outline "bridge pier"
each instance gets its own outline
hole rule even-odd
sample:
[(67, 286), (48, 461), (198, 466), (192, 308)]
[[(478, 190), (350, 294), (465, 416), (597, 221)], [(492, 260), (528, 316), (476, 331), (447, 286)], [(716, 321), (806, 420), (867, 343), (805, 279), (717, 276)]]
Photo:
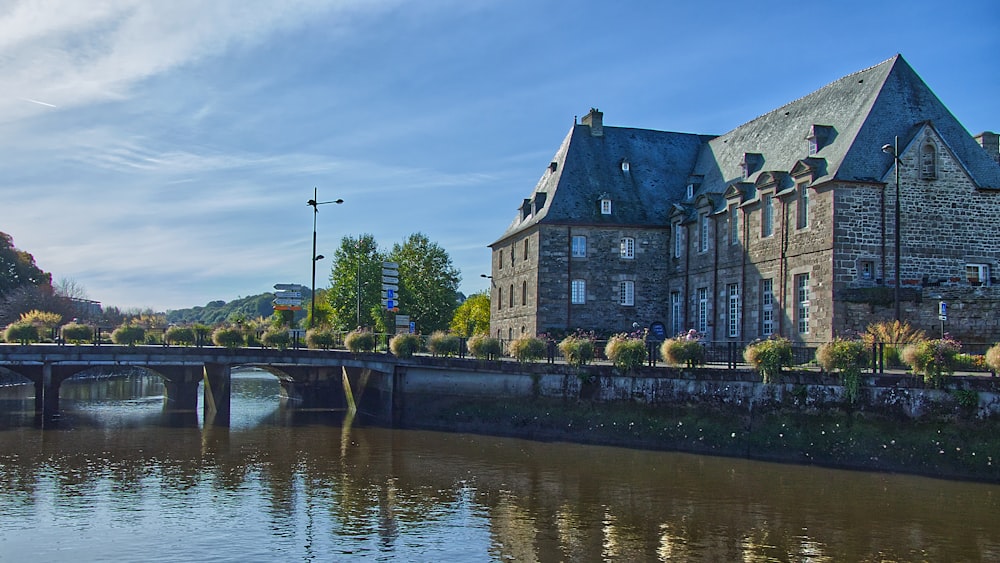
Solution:
[(41, 367), (41, 377), (35, 380), (35, 411), (36, 415), (41, 415), (43, 420), (50, 420), (59, 414), (59, 388), (62, 381), (53, 377), (53, 367), (51, 362), (44, 362)]
[(292, 408), (307, 409), (342, 409), (346, 407), (342, 385), (338, 376), (340, 370), (332, 367), (308, 367), (310, 368), (290, 369), (283, 369), (293, 377), (281, 379), (282, 392), (286, 400), (292, 404)]
[(212, 424), (220, 426), (230, 426), (231, 376), (231, 368), (230, 364), (204, 363), (204, 419), (206, 426)]
[(157, 370), (163, 376), (164, 392), (163, 410), (168, 413), (175, 412), (196, 412), (198, 401), (198, 387), (204, 378), (203, 370), (193, 366), (185, 366), (173, 368), (161, 368)]

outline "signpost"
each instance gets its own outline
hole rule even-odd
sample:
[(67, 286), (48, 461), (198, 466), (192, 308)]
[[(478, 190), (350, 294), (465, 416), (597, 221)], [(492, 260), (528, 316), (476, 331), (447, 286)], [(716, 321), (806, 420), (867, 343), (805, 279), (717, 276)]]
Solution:
[(302, 309), (302, 296), (303, 286), (296, 284), (276, 284), (272, 287), (276, 290), (273, 305), (274, 310), (289, 310), (296, 311)]
[(398, 290), (399, 275), (398, 274), (398, 263), (392, 262), (383, 262), (382, 277), (382, 287), (383, 293), (382, 298), (385, 308), (389, 311), (398, 312), (399, 307)]

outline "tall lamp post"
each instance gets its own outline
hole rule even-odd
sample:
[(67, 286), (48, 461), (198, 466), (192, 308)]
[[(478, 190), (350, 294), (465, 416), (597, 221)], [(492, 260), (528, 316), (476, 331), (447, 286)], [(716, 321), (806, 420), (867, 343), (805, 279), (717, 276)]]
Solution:
[(894, 161), (895, 177), (894, 232), (894, 266), (895, 272), (894, 305), (895, 321), (901, 321), (900, 289), (901, 279), (900, 271), (901, 237), (900, 220), (901, 214), (900, 191), (900, 171), (901, 161), (899, 157), (898, 144), (898, 136), (895, 136), (894, 145), (887, 144), (882, 147), (883, 152), (892, 156)]
[(315, 311), (315, 289), (316, 267), (316, 262), (324, 258), (322, 255), (317, 255), (317, 224), (318, 206), (326, 204), (342, 204), (344, 200), (340, 199), (331, 201), (317, 202), (317, 188), (314, 187), (314, 197), (307, 201), (307, 205), (312, 207), (314, 211), (313, 229), (312, 236), (312, 269), (310, 307), (309, 328), (313, 328)]

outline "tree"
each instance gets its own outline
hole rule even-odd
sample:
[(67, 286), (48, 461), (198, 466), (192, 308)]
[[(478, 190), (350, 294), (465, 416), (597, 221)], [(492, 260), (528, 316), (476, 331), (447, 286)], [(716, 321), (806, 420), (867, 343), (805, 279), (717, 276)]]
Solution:
[(12, 237), (6, 233), (0, 232), (0, 297), (4, 297), (12, 290), (25, 285), (49, 287), (51, 293), (51, 274), (45, 272), (36, 266), (33, 256), (29, 253), (19, 250), (14, 246)]
[(453, 265), (448, 253), (421, 233), (413, 233), (401, 244), (395, 244), (389, 256), (390, 261), (399, 263), (399, 286), (401, 309), (410, 316), (422, 332), (427, 333), (448, 328), (457, 307), (456, 295), (461, 278), (460, 273)]
[(470, 296), (456, 309), (450, 325), (452, 331), (462, 337), (469, 337), (479, 334), (488, 334), (490, 319), (490, 298), (489, 293), (485, 290)]
[(336, 329), (347, 330), (359, 326), (375, 327), (377, 317), (373, 314), (381, 305), (381, 285), (383, 254), (379, 249), (372, 234), (364, 234), (357, 238), (343, 237), (340, 248), (334, 254), (330, 278), (331, 289), (325, 295), (332, 311), (332, 324)]

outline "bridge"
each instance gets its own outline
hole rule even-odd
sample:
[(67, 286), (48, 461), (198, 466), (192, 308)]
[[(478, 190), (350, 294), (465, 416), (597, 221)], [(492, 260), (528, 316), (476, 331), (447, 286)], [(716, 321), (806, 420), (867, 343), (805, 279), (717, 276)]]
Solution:
[(354, 409), (367, 390), (373, 389), (367, 403), (376, 405), (381, 413), (392, 413), (392, 387), (398, 359), (388, 354), (358, 354), (337, 350), (194, 347), (35, 344), (31, 345), (0, 344), (0, 369), (15, 373), (31, 381), (35, 387), (35, 412), (47, 421), (59, 413), (59, 388), (65, 380), (93, 368), (112, 369), (126, 367), (142, 368), (160, 375), (164, 382), (164, 411), (193, 412), (197, 409), (199, 383), (204, 383), (204, 418), (206, 423), (225, 426), (230, 423), (231, 371), (236, 368), (255, 368), (269, 372), (279, 378), (283, 395), (301, 408), (337, 408)]

